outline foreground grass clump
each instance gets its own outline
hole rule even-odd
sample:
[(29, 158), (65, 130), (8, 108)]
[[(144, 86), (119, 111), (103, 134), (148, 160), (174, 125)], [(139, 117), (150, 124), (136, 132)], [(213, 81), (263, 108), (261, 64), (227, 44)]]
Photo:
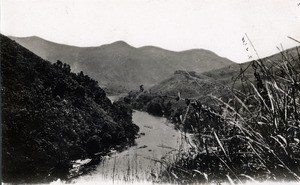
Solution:
[(119, 103), (111, 103), (103, 89), (99, 87), (97, 82), (81, 72), (77, 74), (71, 72), (69, 66), (59, 61), (54, 64), (43, 60), (26, 49), (1, 34), (1, 48), (0, 52), (1, 56), (2, 98), (2, 155), (3, 159), (2, 168), (2, 176), (4, 182), (13, 182), (17, 183), (34, 182), (47, 182), (57, 178), (67, 178), (70, 167), (72, 166), (71, 161), (76, 159), (95, 158), (100, 154), (104, 155), (110, 148), (133, 143), (136, 135), (138, 131), (138, 127), (132, 123), (132, 110), (127, 108)]
[(261, 60), (253, 61), (248, 65), (253, 71), (253, 78), (245, 77), (243, 69), (239, 76), (242, 88), (238, 88), (239, 90), (232, 89), (232, 94), (233, 98), (226, 102), (217, 97), (213, 97), (220, 106), (220, 111), (214, 111), (202, 105), (196, 101), (191, 101), (181, 122), (182, 125), (186, 124), (185, 120), (190, 119), (194, 121), (192, 132), (194, 135), (194, 145), (191, 146), (190, 152), (179, 152), (176, 158), (176, 162), (167, 165), (166, 170), (161, 175), (162, 181), (181, 183), (202, 182), (218, 182), (227, 180), (231, 182), (240, 182), (246, 180), (254, 181), (259, 180), (287, 180), (300, 181), (300, 83), (300, 57), (298, 48), (296, 48), (297, 53), (290, 53), (282, 52), (280, 59), (271, 61), (267, 59)]

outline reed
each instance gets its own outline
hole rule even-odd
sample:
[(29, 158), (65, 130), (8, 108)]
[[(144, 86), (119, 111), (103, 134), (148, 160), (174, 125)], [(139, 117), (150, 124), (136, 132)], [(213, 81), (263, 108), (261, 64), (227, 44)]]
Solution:
[(226, 101), (221, 98), (210, 95), (221, 109), (218, 110), (208, 107), (195, 100), (189, 103), (187, 111), (182, 117), (181, 125), (185, 125), (187, 120), (194, 123), (191, 128), (194, 139), (194, 143), (189, 152), (178, 152), (174, 163), (168, 164), (165, 171), (161, 175), (161, 182), (191, 183), (194, 182), (221, 182), (226, 181), (230, 183), (235, 183), (247, 181), (262, 181), (271, 180), (300, 181), (300, 96), (300, 59), (299, 48), (297, 48), (297, 54), (281, 51), (281, 58), (272, 61), (269, 59), (259, 59), (251, 62), (246, 69), (254, 71), (252, 79), (244, 75), (245, 70), (241, 69), (241, 72), (236, 80), (240, 81), (241, 86), (237, 89), (234, 85), (231, 89), (232, 98)]

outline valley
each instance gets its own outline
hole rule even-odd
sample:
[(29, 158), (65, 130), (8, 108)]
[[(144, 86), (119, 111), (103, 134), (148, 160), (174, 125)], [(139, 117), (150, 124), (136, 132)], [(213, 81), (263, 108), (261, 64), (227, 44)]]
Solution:
[(0, 0), (0, 36), (1, 138), (1, 156), (0, 183), (11, 185), (17, 184), (68, 185), (207, 185), (300, 185), (300, 53), (299, 0), (288, 1), (280, 0), (249, 1), (227, 0), (83, 0)]
[[(58, 44), (36, 37), (19, 38), (11, 36), (12, 40), (1, 34), (1, 70), (3, 82), (2, 96), (3, 100), (3, 173), (5, 182), (20, 183), (48, 182), (68, 184), (94, 183), (98, 181), (119, 182), (149, 182), (182, 184), (199, 182), (204, 183), (221, 183), (229, 181), (239, 182), (273, 180), (282, 180), (293, 181), (299, 179), (299, 109), (299, 73), (300, 67), (298, 46), (268, 57), (240, 64), (235, 63), (206, 50), (198, 49), (176, 52), (152, 46), (136, 48), (122, 41), (96, 47), (77, 47)], [(74, 167), (74, 161), (78, 161), (79, 166)]]

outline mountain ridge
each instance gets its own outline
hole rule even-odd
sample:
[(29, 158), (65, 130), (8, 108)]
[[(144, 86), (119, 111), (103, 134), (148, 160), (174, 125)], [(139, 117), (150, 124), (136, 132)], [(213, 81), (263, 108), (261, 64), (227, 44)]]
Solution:
[(181, 51), (180, 52), (172, 51), (153, 46), (147, 46), (136, 48), (123, 41), (117, 41), (112, 43), (94, 47), (78, 47), (59, 44), (36, 37), (29, 37), (25, 38), (11, 37), (12, 39), (41, 57), (53, 63), (59, 60), (70, 65), (72, 70), (75, 72), (83, 71), (93, 78), (97, 80), (102, 87), (115, 88), (120, 88), (122, 87), (127, 90), (136, 89), (142, 84), (147, 87), (149, 87), (165, 79), (177, 70), (185, 69), (189, 71), (192, 70), (199, 73), (221, 68), (235, 63), (225, 58), (223, 58), (210, 51), (201, 49), (196, 49)]
[[(98, 48), (98, 47), (110, 45), (115, 44), (122, 44), (127, 45), (134, 48), (143, 50), (144, 49), (150, 48), (154, 48), (158, 49), (175, 53), (188, 52), (188, 51), (199, 50), (211, 52), (219, 56), (221, 56), (211, 51), (206, 49), (200, 48), (194, 48), (182, 50), (176, 51), (157, 46), (151, 45), (146, 45), (138, 47), (133, 46), (131, 45), (127, 42), (123, 40), (117, 40), (110, 43), (98, 45), (92, 46), (80, 46), (68, 44), (61, 43), (48, 40), (38, 36), (32, 35), (34, 36), (19, 37), (17, 36), (7, 35), (7, 37), (13, 40), (15, 39), (18, 40), (24, 40), (37, 39), (45, 41), (51, 43), (61, 45), (78, 48)], [(226, 58), (227, 59), (226, 57), (222, 57), (222, 58)], [(235, 63), (234, 60), (233, 62)]]

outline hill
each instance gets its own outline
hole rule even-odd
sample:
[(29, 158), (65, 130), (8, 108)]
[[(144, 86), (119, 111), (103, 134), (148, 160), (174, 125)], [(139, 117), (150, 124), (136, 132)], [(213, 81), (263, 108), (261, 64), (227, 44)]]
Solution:
[(176, 123), (178, 122), (178, 115), (184, 114), (188, 104), (191, 102), (198, 102), (198, 104), (208, 105), (212, 108), (219, 108), (215, 101), (209, 96), (212, 95), (219, 97), (222, 97), (222, 99), (227, 100), (231, 97), (231, 92), (228, 86), (224, 85), (220, 83), (216, 80), (205, 75), (197, 73), (193, 71), (185, 71), (179, 70), (174, 72), (169, 78), (150, 88), (142, 92), (132, 91), (127, 96), (119, 101), (124, 102), (131, 106), (134, 109), (142, 110), (154, 115), (159, 116), (164, 116)]
[(158, 94), (165, 96), (176, 97), (180, 91), (181, 98), (197, 99), (201, 99), (202, 103), (208, 101), (208, 95), (211, 94), (220, 96), (221, 95), (226, 94), (230, 91), (226, 91), (227, 87), (220, 83), (216, 80), (203, 74), (199, 74), (193, 71), (186, 71), (178, 70), (171, 76), (167, 79), (156, 85), (155, 85), (148, 90), (153, 93)]
[[(227, 86), (230, 87), (232, 86), (234, 81), (239, 75), (242, 69), (243, 73), (243, 77), (244, 76), (252, 81), (254, 80), (254, 69), (252, 63), (252, 61), (241, 64), (234, 64), (218, 69), (202, 73), (202, 75), (204, 75), (215, 80), (219, 83)], [(276, 66), (280, 65), (283, 61), (289, 59), (292, 63), (296, 62), (295, 58), (299, 58), (299, 53), (298, 55), (297, 47), (293, 47), (293, 48), (288, 49), (278, 53), (262, 59), (261, 61), (268, 67), (273, 68)], [(235, 87), (239, 89), (241, 85), (240, 80), (237, 80), (237, 83)], [(289, 58), (293, 57), (294, 59)]]
[[(149, 90), (154, 93), (158, 93), (162, 95), (166, 95), (177, 96), (177, 93), (180, 92), (182, 97), (185, 98), (199, 99), (203, 102), (207, 102), (207, 95), (211, 94), (215, 96), (225, 98), (228, 94), (232, 86), (240, 91), (242, 87), (241, 79), (246, 80), (245, 78), (254, 82), (255, 76), (253, 75), (255, 71), (251, 61), (241, 64), (233, 64), (222, 68), (201, 73), (200, 74), (193, 71), (187, 71), (179, 70), (165, 80), (153, 86)], [(296, 58), (300, 56), (298, 56), (297, 48), (296, 47), (285, 50), (281, 53), (278, 53), (263, 59), (262, 60), (266, 67), (275, 69), (277, 65), (281, 64), (282, 62), (287, 56)], [(290, 60), (293, 65), (296, 61)], [(244, 75), (239, 76), (242, 70)]]
[[(150, 113), (161, 116), (163, 115), (170, 119), (176, 118), (177, 113), (183, 115), (188, 103), (192, 101), (196, 101), (200, 104), (205, 105), (205, 107), (209, 107), (218, 111), (220, 107), (218, 104), (210, 95), (220, 98), (226, 102), (231, 99), (235, 99), (231, 89), (233, 88), (235, 92), (240, 91), (249, 88), (249, 83), (245, 84), (246, 80), (250, 81), (256, 85), (256, 78), (254, 74), (255, 73), (253, 61), (242, 64), (235, 64), (219, 69), (206, 72), (200, 74), (192, 71), (185, 71), (179, 70), (165, 80), (157, 84), (143, 92), (132, 92), (122, 100), (133, 107), (131, 108), (144, 110)], [(292, 48), (282, 52), (265, 58), (261, 60), (267, 69), (276, 74), (278, 71), (277, 66), (282, 65), (282, 62), (287, 56), (292, 66), (300, 67), (293, 58), (299, 58), (297, 48)], [(180, 93), (180, 99), (188, 101), (179, 101), (178, 93)], [(257, 73), (261, 73), (261, 69), (257, 69)], [(242, 69), (244, 75), (240, 75)], [(195, 120), (191, 120), (192, 123)]]
[(127, 89), (125, 90), (137, 89), (142, 84), (147, 87), (149, 87), (167, 78), (177, 70), (182, 70), (195, 71), (199, 73), (221, 68), (234, 63), (226, 58), (221, 57), (210, 51), (200, 49), (196, 49), (179, 52), (170, 51), (156, 47), (148, 46), (137, 48), (133, 47), (122, 41), (118, 41), (113, 43), (96, 47), (76, 47), (59, 44), (36, 37), (28, 37), (24, 38), (10, 37), (14, 40), (44, 59), (54, 62), (60, 60), (70, 65), (75, 72), (83, 71), (93, 78), (97, 80), (102, 87), (106, 87), (110, 89)]
[(4, 182), (23, 183), (45, 182), (58, 178), (65, 179), (72, 165), (71, 160), (83, 159), (88, 157), (99, 160), (94, 154), (99, 152), (104, 154), (112, 147), (122, 145), (133, 144), (138, 127), (132, 123), (132, 111), (121, 104), (113, 103), (108, 99), (104, 90), (99, 87), (97, 82), (81, 72), (77, 74), (70, 72), (70, 66), (59, 61), (53, 64), (44, 60), (15, 42), (0, 34), (1, 47), (0, 54), (1, 54), (2, 100), (2, 162), (2, 177)]

